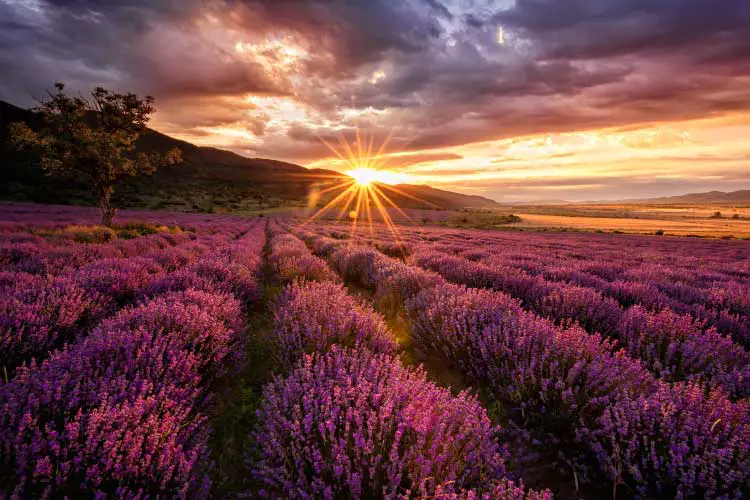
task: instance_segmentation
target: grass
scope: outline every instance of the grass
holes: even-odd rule
[[[448,227],[459,228],[491,229],[500,226],[521,222],[521,218],[514,214],[501,214],[496,212],[486,211],[467,211],[449,217],[448,220],[440,224]]]
[[[226,378],[222,387],[217,390],[218,395],[211,424],[213,430],[210,445],[212,457],[216,464],[212,472],[214,495],[219,498],[230,497],[246,492],[254,486],[247,470],[246,461],[254,448],[251,433],[257,422],[256,412],[260,406],[263,386],[270,381],[277,368],[271,344],[267,340],[272,328],[272,314],[268,306],[279,291],[279,287],[273,283],[273,273],[268,262],[269,247],[267,241],[263,252],[264,264],[262,275],[264,297],[248,311],[248,340],[245,363],[239,371]]]
[[[179,234],[184,231],[181,227],[176,225],[172,226],[151,224],[152,223],[128,223],[124,224],[112,226],[118,238],[129,239],[154,234],[162,233]]]
[[[175,225],[171,226],[146,223],[128,223],[109,227],[97,225],[69,225],[61,229],[36,229],[31,233],[47,238],[63,237],[72,239],[74,242],[86,244],[93,243],[105,243],[117,239],[131,239],[153,234],[163,233],[178,234],[184,231],[180,226]]]
[[[215,492],[221,497],[227,494],[235,494],[247,491],[251,484],[245,461],[252,448],[252,439],[251,432],[257,421],[256,412],[260,406],[262,395],[262,388],[271,378],[275,370],[270,344],[266,341],[266,337],[271,328],[271,320],[269,314],[265,311],[253,316],[250,320],[248,333],[249,339],[246,362],[240,371],[227,378],[224,386],[219,388],[214,415],[211,421],[212,435],[210,445],[215,466],[212,472]]]

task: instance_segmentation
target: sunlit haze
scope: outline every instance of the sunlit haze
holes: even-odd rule
[[[376,170],[368,168],[361,168],[352,170],[345,172],[345,173],[353,178],[360,185],[366,186],[376,182],[393,183],[387,181],[392,174],[389,172]]]
[[[151,125],[159,131],[197,144],[227,149],[251,157],[264,157],[343,172],[354,170],[325,146],[342,136],[353,145],[357,130],[388,146],[380,155],[375,180],[385,183],[417,183],[508,201],[553,199],[590,200],[631,198],[750,188],[750,62],[747,49],[750,8],[744,0],[695,0],[679,7],[666,1],[603,0],[599,2],[412,0],[278,2],[262,0],[188,0],[177,7],[171,2],[69,2],[1,0],[0,13],[5,27],[0,34],[1,98],[26,107],[57,79],[82,92],[94,84],[155,95],[158,109]]]

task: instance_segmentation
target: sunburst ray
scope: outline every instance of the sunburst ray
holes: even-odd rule
[[[381,144],[376,148],[374,134],[364,138],[357,128],[354,141],[350,142],[341,134],[337,134],[338,146],[334,146],[331,142],[318,135],[321,141],[337,159],[352,168],[348,174],[354,174],[353,178],[319,191],[317,196],[334,192],[339,189],[343,190],[304,221],[302,225],[321,219],[331,212],[335,212],[334,223],[340,223],[348,216],[350,223],[349,233],[352,241],[357,237],[357,231],[364,227],[371,237],[375,236],[374,228],[376,215],[391,234],[398,247],[403,249],[403,241],[399,230],[390,213],[392,209],[410,223],[415,224],[412,219],[385,191],[393,192],[403,197],[428,205],[437,206],[432,203],[407,193],[402,190],[378,181],[377,172],[387,172],[388,160],[389,155],[386,151],[393,135],[393,129],[389,132]],[[356,175],[358,171],[363,175]]]

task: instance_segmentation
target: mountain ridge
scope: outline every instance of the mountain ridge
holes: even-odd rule
[[[750,204],[750,189],[739,190],[726,192],[716,190],[704,192],[688,193],[681,195],[641,199],[622,200],[622,203],[638,203],[661,204],[735,204],[739,203],[746,204]]]
[[[152,176],[128,179],[117,185],[113,199],[118,205],[151,208],[173,208],[191,211],[211,211],[215,208],[230,211],[243,211],[286,206],[306,206],[312,192],[326,192],[319,203],[323,204],[333,199],[344,189],[349,177],[337,171],[317,168],[312,170],[289,162],[264,158],[251,158],[219,148],[200,146],[178,139],[148,128],[137,141],[136,151],[166,151],[176,147],[182,151],[184,161],[178,164],[162,168]],[[92,201],[85,185],[74,179],[62,181],[44,176],[37,159],[28,154],[17,153],[10,148],[7,141],[7,127],[12,122],[23,121],[33,128],[40,128],[39,116],[0,99],[0,199],[56,203],[88,204]],[[401,207],[408,208],[460,209],[465,208],[490,208],[498,206],[497,202],[486,198],[436,189],[428,186],[402,185],[396,191],[389,189],[389,197]]]
[[[750,189],[724,192],[718,190],[689,193],[678,195],[649,198],[633,198],[614,200],[593,200],[575,201],[550,199],[546,200],[526,200],[510,202],[498,202],[503,206],[535,206],[550,205],[554,206],[573,205],[602,205],[625,204],[677,205],[682,204],[688,205],[693,204],[721,204],[725,205],[740,204],[750,205]]]

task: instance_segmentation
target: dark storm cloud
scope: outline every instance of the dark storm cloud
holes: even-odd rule
[[[708,0],[670,1],[591,1],[550,2],[521,1],[505,11],[482,10],[453,18],[459,19],[451,46],[445,37],[421,39],[420,52],[383,53],[385,62],[392,62],[388,76],[376,85],[330,82],[334,97],[309,95],[310,102],[325,102],[328,110],[354,102],[357,106],[401,111],[397,118],[401,133],[410,138],[410,148],[437,147],[508,136],[701,117],[728,111],[747,110],[750,100],[748,82],[737,79],[750,76],[748,2],[732,1],[718,5]],[[496,43],[498,25],[507,32],[506,47]]]
[[[81,91],[98,84],[155,95],[172,133],[182,128],[198,136],[207,127],[229,126],[244,128],[270,143],[251,147],[280,157],[325,154],[317,138],[348,109],[388,111],[386,117],[344,120],[340,130],[396,128],[396,138],[411,149],[438,147],[510,136],[698,117],[729,111],[746,110],[750,101],[750,2],[743,0],[518,0],[514,3],[500,0],[162,0],[50,0],[25,3],[0,1],[0,97],[24,105],[58,79]],[[289,67],[267,66],[234,51],[237,40],[260,40],[287,33],[307,51],[307,56]],[[322,115],[318,123],[292,123],[282,134],[270,135],[268,115],[242,99],[248,94],[289,97]],[[372,75],[380,70],[384,77],[373,80]]]
[[[453,15],[441,1],[437,0],[424,0],[425,4],[429,6],[437,15],[446,19],[453,19]]]
[[[612,57],[638,53],[644,54],[678,50],[684,51],[688,47],[697,47],[700,52],[716,50],[721,53],[747,47],[747,38],[750,34],[750,4],[745,0],[607,0],[594,1],[585,0],[518,0],[514,7],[498,14],[497,21],[519,29],[542,45],[546,55],[562,58],[595,58]]]
[[[367,0],[356,1],[334,0],[314,0],[302,2],[295,0],[223,0],[222,4],[227,8],[236,9],[235,21],[240,28],[255,29],[269,27],[269,31],[280,29],[292,30],[313,42],[316,51],[326,51],[334,63],[323,67],[314,65],[309,68],[314,73],[341,77],[352,74],[361,66],[382,61],[392,55],[405,54],[417,57],[425,52],[433,41],[439,38],[442,32],[438,19],[449,13],[439,1]]]
[[[66,81],[76,90],[84,91],[96,84],[154,94],[163,99],[186,95],[222,95],[252,92],[282,94],[289,90],[270,80],[261,67],[240,60],[217,45],[200,37],[194,27],[194,20],[201,4],[197,2],[140,1],[120,1],[106,2],[53,0],[29,5],[0,3],[0,18],[6,19],[0,32],[0,46],[5,49],[0,57],[0,67],[5,75],[11,75],[0,84],[0,92],[7,98],[28,101],[29,95],[39,95],[55,81]]]

